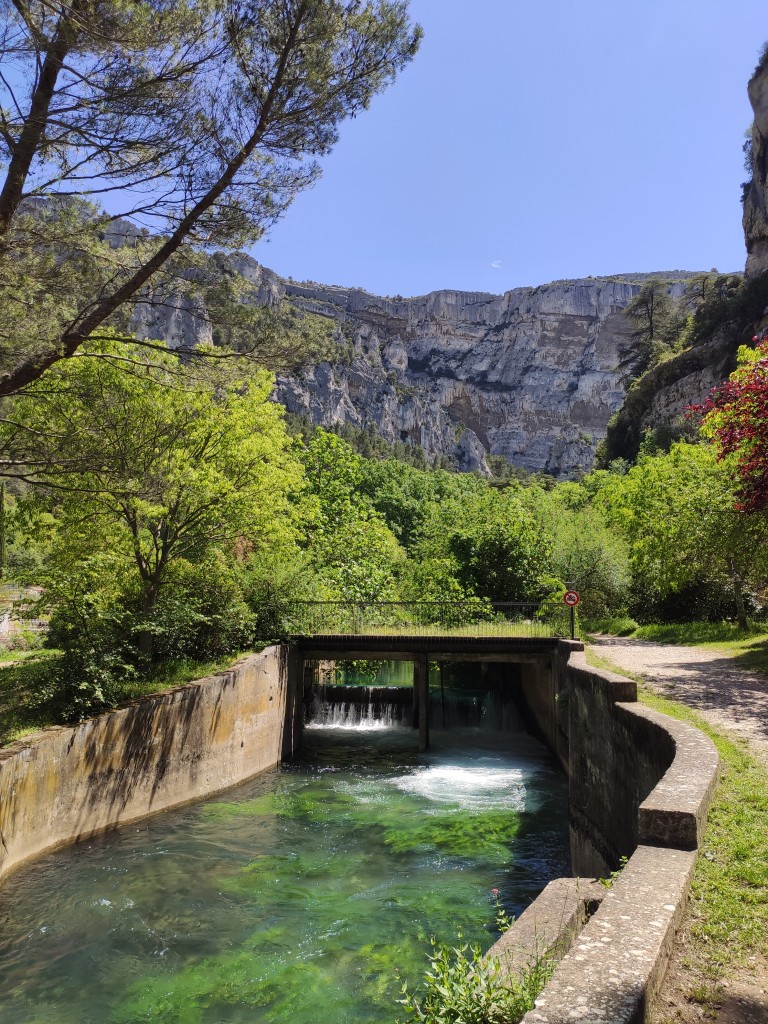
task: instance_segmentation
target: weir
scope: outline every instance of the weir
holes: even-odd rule
[[[522,722],[533,735],[547,744],[566,768],[567,761],[567,733],[558,725],[556,704],[560,686],[565,684],[562,661],[568,648],[562,649],[560,639],[553,637],[488,636],[359,634],[328,634],[296,638],[293,644],[296,688],[293,727],[294,741],[298,750],[302,727],[320,684],[320,667],[337,661],[408,661],[413,663],[413,685],[410,690],[412,704],[411,723],[418,730],[420,751],[428,750],[431,729],[445,724],[446,705],[434,691],[430,698],[429,663],[441,665],[466,662],[478,664],[478,672],[493,670],[497,676],[500,702],[508,709],[499,712]],[[365,703],[361,695],[344,691],[333,698],[339,703]],[[332,686],[327,686],[324,699],[333,696]],[[401,722],[407,721],[407,714],[400,710],[398,717]],[[397,703],[400,709],[407,698],[400,696]]]

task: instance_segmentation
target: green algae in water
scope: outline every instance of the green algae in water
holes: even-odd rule
[[[483,814],[465,814],[459,811],[448,814],[444,813],[421,822],[411,822],[406,828],[388,828],[385,833],[385,843],[398,853],[414,850],[433,849],[443,851],[453,856],[484,860],[503,865],[509,857],[509,847],[519,827],[519,815],[511,812],[487,812]]]
[[[383,734],[335,738],[342,746],[328,746],[326,736],[315,736],[303,762],[258,778],[221,799],[154,818],[53,857],[14,878],[18,899],[9,886],[0,896],[0,991],[4,1024],[270,1024],[392,1024],[402,979],[416,984],[425,966],[430,934],[451,941],[459,924],[466,938],[487,946],[494,940],[491,888],[501,888],[511,911],[519,910],[554,874],[563,873],[566,838],[565,784],[543,761],[518,760],[501,752],[437,753],[421,759],[410,749],[391,748],[393,738]]]

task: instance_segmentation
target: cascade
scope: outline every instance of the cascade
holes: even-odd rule
[[[412,694],[410,688],[378,686],[347,686],[315,683],[312,687],[310,698],[305,705],[305,724],[310,728],[341,728],[366,730],[387,729],[410,724],[412,713]]]
[[[304,722],[308,728],[336,728],[370,730],[412,726],[412,688],[400,686],[352,686],[314,683],[305,703]],[[516,732],[522,729],[517,709],[507,693],[493,689],[444,686],[430,688],[430,721],[433,729],[469,728],[486,732]]]

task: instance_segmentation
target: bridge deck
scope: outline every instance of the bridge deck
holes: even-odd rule
[[[557,649],[562,640],[556,637],[539,638],[503,636],[434,635],[360,634],[329,633],[297,637],[291,640],[304,659],[317,659],[332,660],[336,658],[353,659],[412,660],[420,656],[426,656],[433,660],[537,660],[550,655]]]

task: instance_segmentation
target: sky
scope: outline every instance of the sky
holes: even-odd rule
[[[338,145],[322,162],[323,176],[250,251],[258,261],[287,277],[362,288],[380,295],[417,295],[444,288],[497,293],[559,279],[638,271],[743,269],[745,254],[741,222],[740,183],[745,179],[742,146],[752,115],[745,88],[768,34],[768,7],[763,0],[651,0],[627,4],[614,0],[411,0],[410,10],[426,33],[419,54],[386,92],[375,97],[369,109],[343,125]]]

